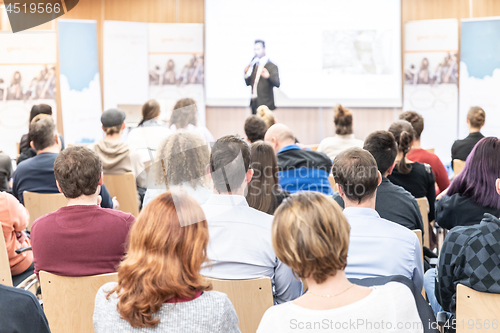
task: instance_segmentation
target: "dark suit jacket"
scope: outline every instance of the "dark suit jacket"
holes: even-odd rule
[[[271,76],[267,79],[261,76],[257,85],[257,106],[264,105],[268,106],[270,110],[275,110],[273,87],[280,87],[280,82],[278,68],[275,64],[270,61],[264,66],[269,72]],[[258,67],[256,63],[253,68],[252,73],[248,78],[245,78],[246,86],[253,86],[257,72]]]

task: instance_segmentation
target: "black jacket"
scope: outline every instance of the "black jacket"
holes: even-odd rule
[[[457,159],[465,161],[475,145],[479,141],[485,136],[478,132],[473,132],[475,133],[470,133],[467,137],[462,140],[456,140],[452,146],[451,150],[452,162],[452,168],[453,166],[453,159]]]
[[[276,109],[274,101],[273,87],[280,87],[280,81],[278,68],[275,64],[270,61],[264,66],[268,71],[271,76],[267,79],[261,76],[258,82],[257,87],[257,106],[264,105],[268,106],[270,110]],[[253,68],[252,73],[249,77],[245,78],[246,86],[253,86],[257,72],[258,66],[256,63]]]
[[[436,202],[436,222],[440,227],[448,229],[458,226],[467,226],[479,224],[483,218],[484,213],[488,213],[497,217],[500,217],[500,210],[492,207],[483,207],[475,203],[471,198],[463,196],[457,193],[450,196],[445,196]]]

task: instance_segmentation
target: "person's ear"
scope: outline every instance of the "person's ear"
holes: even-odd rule
[[[55,143],[59,145],[60,143],[60,138],[58,133],[56,133],[55,136]]]
[[[211,174],[210,168],[210,164],[209,163],[206,167],[206,173],[209,178],[212,179]]]
[[[98,180],[98,185],[101,186],[103,185],[103,172],[101,172],[100,175],[99,182]]]
[[[342,186],[337,186],[338,191],[340,196],[344,199],[345,198],[345,194],[342,188],[340,187]]]
[[[378,183],[377,187],[381,184],[382,180],[382,175],[379,170],[378,172],[377,170],[378,174]]]
[[[387,175],[391,175],[396,165],[396,163],[394,162],[391,167],[387,170]]]
[[[56,185],[60,193],[64,193],[63,192],[61,189],[59,184],[57,180],[56,181]]]
[[[101,127],[104,132],[106,132],[105,128],[106,127],[102,126]]]
[[[122,132],[126,127],[126,126],[125,122],[123,122],[121,128]]]
[[[254,174],[254,170],[253,169],[249,169],[246,174],[245,181],[246,179],[246,183],[249,183],[253,177]]]
[[[500,195],[500,179],[496,179],[496,183],[495,184],[497,193]]]
[[[30,147],[34,150],[36,151],[33,141],[30,141]]]

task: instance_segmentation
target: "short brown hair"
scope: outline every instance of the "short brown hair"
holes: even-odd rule
[[[82,146],[74,146],[65,149],[58,155],[54,163],[54,171],[55,177],[63,193],[66,198],[76,198],[82,195],[91,195],[96,193],[102,169],[102,164],[98,155],[90,149]]]
[[[276,211],[272,227],[272,237],[273,247],[277,256],[284,264],[288,266],[301,278],[312,278],[317,283],[322,283],[330,276],[335,276],[337,271],[344,270],[347,264],[347,258],[349,243],[350,226],[339,205],[330,197],[318,192],[304,191],[292,195],[281,204]]]
[[[336,182],[341,188],[349,200],[360,203],[366,199],[373,196],[378,186],[378,169],[376,161],[372,155],[367,151],[363,149],[355,147],[343,151],[335,157],[333,164],[332,173]]]
[[[353,133],[352,124],[352,114],[349,109],[345,108],[339,104],[334,109],[334,123],[336,127],[336,135],[348,135]]]
[[[254,115],[247,118],[244,125],[244,130],[247,137],[251,143],[253,143],[260,140],[264,140],[265,134],[268,128],[266,124],[263,119],[258,116]]]
[[[42,150],[55,144],[56,127],[52,116],[44,114],[39,114],[33,118],[30,124],[29,136],[33,144],[36,151]]]
[[[472,128],[481,128],[485,123],[485,112],[482,108],[478,106],[474,106],[473,108],[472,106],[468,112],[467,117]]]
[[[400,114],[399,119],[408,121],[412,126],[415,132],[415,140],[419,140],[424,129],[424,120],[422,116],[416,112],[414,111],[407,111]]]

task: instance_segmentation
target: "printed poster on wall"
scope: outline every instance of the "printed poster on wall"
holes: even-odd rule
[[[424,149],[434,148],[436,154],[446,166],[451,163],[451,147],[457,136],[458,88],[457,84],[458,80],[458,19],[444,19],[442,20],[432,20],[410,21],[405,24],[404,73],[404,100],[403,111],[416,111],[424,117],[424,130],[421,137],[421,144]]]
[[[103,137],[100,119],[102,112],[97,42],[96,21],[86,20],[60,20],[58,22],[58,36],[61,92],[61,102],[64,136],[66,144],[83,144],[95,142]]]
[[[158,101],[162,108],[162,120],[167,121],[177,100],[184,98],[191,98],[195,100],[198,111],[198,125],[205,126],[204,69],[204,57],[203,24],[162,24],[150,23],[149,28],[149,97]]]
[[[468,136],[468,129],[466,123],[467,114],[471,106],[478,106],[482,107],[486,114],[486,120],[485,125],[481,131],[486,136],[500,136],[500,22],[500,17],[495,18],[473,19],[462,20],[461,27],[460,84],[459,133],[461,138]]]
[[[29,117],[32,106],[36,104],[47,104],[52,107],[54,120],[57,120],[56,99],[56,34],[51,31],[32,31],[13,34],[9,32],[0,33],[0,140],[1,144],[0,149],[14,159],[18,156],[17,144],[23,135],[29,132]]]

